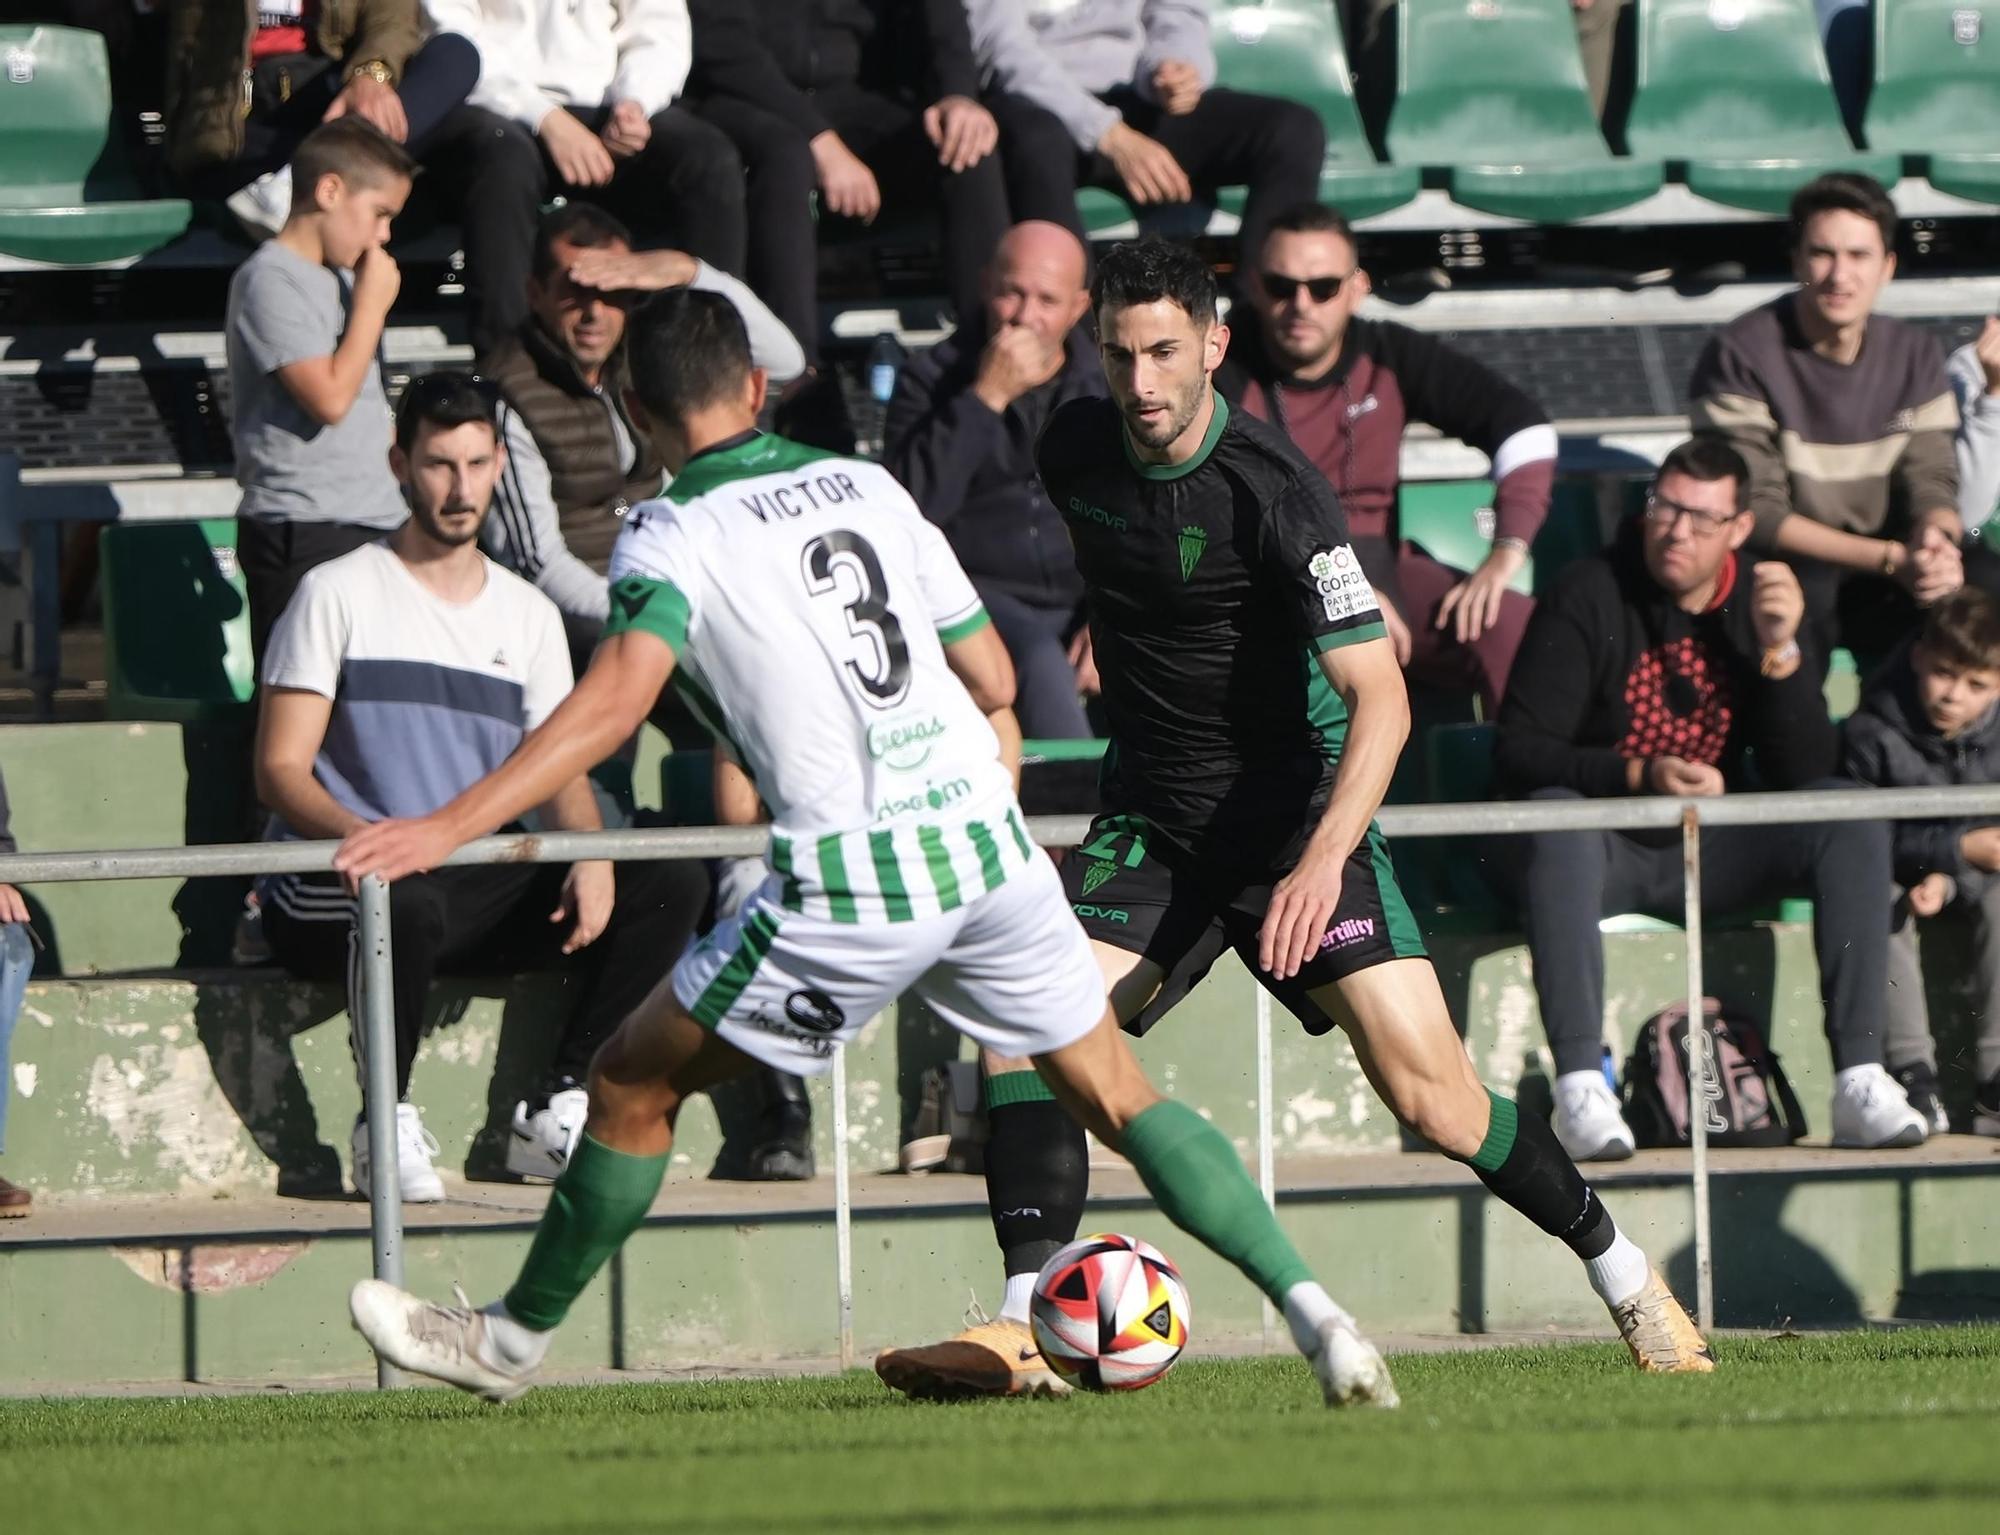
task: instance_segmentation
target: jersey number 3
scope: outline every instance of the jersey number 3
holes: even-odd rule
[[[813,539],[803,550],[802,571],[808,592],[815,597],[831,595],[843,599],[848,630],[860,643],[861,655],[846,658],[845,668],[867,702],[878,709],[893,708],[901,702],[909,689],[910,663],[908,647],[900,623],[890,610],[883,571],[874,549],[865,538],[850,530],[834,530]]]

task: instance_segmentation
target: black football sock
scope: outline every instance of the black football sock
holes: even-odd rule
[[[1519,1115],[1514,1102],[1489,1092],[1491,1115],[1488,1132],[1480,1148],[1470,1158],[1459,1158],[1473,1168],[1488,1189],[1544,1231],[1562,1241],[1586,1262],[1603,1254],[1617,1234],[1614,1222],[1546,1123],[1536,1115]]]
[[[1036,1072],[1019,1070],[990,1077],[984,1086],[990,1125],[984,1160],[990,1215],[1009,1281],[1010,1302],[1022,1287],[1016,1276],[1026,1276],[1028,1284],[1060,1247],[1075,1239],[1088,1193],[1088,1156],[1085,1132],[1054,1099]]]

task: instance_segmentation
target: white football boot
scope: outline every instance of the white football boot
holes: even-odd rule
[[[487,1318],[472,1308],[461,1290],[457,1294],[460,1305],[447,1307],[426,1302],[383,1281],[370,1278],[358,1282],[349,1294],[352,1323],[380,1358],[402,1370],[440,1381],[495,1403],[508,1403],[526,1392],[533,1385],[534,1367],[512,1367],[487,1338]]]
[[[1319,1347],[1310,1360],[1328,1407],[1365,1406],[1391,1410],[1400,1406],[1400,1398],[1384,1360],[1374,1346],[1361,1336],[1346,1318],[1335,1318],[1322,1323],[1318,1329]]]

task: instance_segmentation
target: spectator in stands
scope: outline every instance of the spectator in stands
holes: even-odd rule
[[[1061,225],[1036,221],[1014,226],[1000,243],[986,276],[982,322],[963,329],[903,368],[887,414],[884,463],[907,487],[927,518],[943,528],[1013,658],[1017,681],[1015,710],[1025,735],[1035,738],[1078,738],[1093,735],[1078,694],[1096,691],[1082,611],[1082,586],[1064,524],[1042,488],[1032,457],[1042,426],[1058,404],[1105,392],[1096,345],[1080,322],[1088,306],[1085,247]]]
[[[1418,681],[1477,692],[1490,719],[1497,712],[1533,603],[1508,585],[1521,568],[1549,507],[1557,454],[1557,434],[1533,399],[1472,357],[1426,334],[1389,322],[1356,317],[1356,309],[1371,289],[1351,230],[1340,213],[1316,202],[1280,211],[1248,266],[1247,297],[1257,323],[1236,328],[1216,384],[1227,397],[1288,433],[1334,488],[1347,515],[1356,554],[1370,580],[1399,659]],[[1402,438],[1409,421],[1423,422],[1488,454],[1496,484],[1491,552],[1471,574],[1448,567],[1400,537],[1397,506]]]
[[[1737,318],[1712,338],[1696,365],[1690,387],[1694,426],[1727,435],[1751,465],[1755,549],[1785,555],[1798,571],[1825,657],[1836,644],[1879,657],[1915,625],[1915,607],[1934,602],[1963,583],[1962,524],[1952,438],[1959,421],[1940,350],[1927,332],[1872,312],[1895,269],[1896,208],[1878,182],[1842,171],[1823,176],[1798,191],[1790,205],[1796,290]]]
[[[435,26],[470,37],[480,49],[481,76],[467,103],[442,125],[427,160],[456,196],[475,311],[469,328],[476,350],[487,351],[513,332],[523,319],[537,217],[550,198],[585,196],[617,214],[646,246],[672,246],[728,273],[744,271],[745,237],[742,167],[725,136],[674,103],[687,79],[692,49],[686,0],[425,0]]]
[[[1271,213],[1316,196],[1325,147],[1323,126],[1313,110],[1297,102],[1216,87],[1207,0],[1085,0],[1053,5],[1020,0],[966,0],[987,103],[999,124],[1012,217],[1059,222],[1084,237],[1075,197],[1080,183],[1112,189],[1142,208],[1210,199],[1220,186],[1244,185],[1249,194],[1242,216],[1242,249],[1256,250]]]
[[[2000,783],[2000,601],[1968,587],[1930,608],[1919,637],[1884,666],[1846,726],[1846,773],[1864,783],[1894,788]],[[1936,1134],[1950,1129],[1940,1097],[1935,1045],[1930,1032],[1916,925],[1956,903],[1970,918],[1974,940],[1974,1012],[1979,1021],[1974,1133],[2000,1137],[2000,876],[2000,825],[1951,820],[1892,822],[1893,908],[1885,1053],[1890,1070]]]
[[[418,0],[177,0],[171,8],[167,47],[165,135],[168,165],[195,197],[222,198],[254,239],[274,236],[287,220],[294,189],[289,160],[305,136],[321,123],[353,115],[419,156],[439,125],[466,99],[481,71],[478,52],[466,38],[445,33],[429,37]]]
[[[1702,435],[1673,449],[1661,466],[1642,515],[1611,550],[1566,569],[1535,609],[1499,722],[1496,768],[1504,794],[1556,800],[1647,794],[1704,798],[1751,787],[1778,790],[1821,785],[1836,771],[1839,743],[1819,689],[1821,670],[1799,580],[1785,563],[1738,558],[1754,531],[1750,469],[1726,440]],[[1815,899],[1813,934],[1836,1077],[1831,1119],[1837,1147],[1913,1146],[1925,1138],[1925,1122],[1882,1066],[1888,932],[1889,835],[1883,823],[1827,822],[1704,830],[1701,837],[1702,904],[1721,912],[1802,887]],[[1587,830],[1504,838],[1490,860],[1515,895],[1557,1074],[1555,1128],[1562,1143],[1578,1161],[1629,1156],[1634,1139],[1601,1072],[1604,974],[1599,918],[1630,910],[1680,915],[1683,871],[1679,836]]]
[[[1987,316],[1979,337],[1951,354],[1946,367],[1960,415],[1956,444],[1959,479],[1959,516],[1969,538],[1965,548],[1968,578],[1991,590],[1996,589],[1992,556],[1981,562],[1975,553],[1984,546],[1972,536],[1991,520],[2000,502],[2000,317]]]
[[[377,819],[428,814],[496,767],[568,692],[572,677],[557,610],[537,590],[483,557],[476,544],[495,481],[506,465],[489,386],[464,374],[437,373],[413,381],[399,406],[393,460],[412,510],[401,530],[309,573],[279,626],[266,665],[255,769],[260,799],[279,818],[278,837],[336,838]],[[436,974],[510,974],[571,960],[571,1009],[539,1093],[516,1108],[507,1165],[518,1174],[553,1177],[563,1169],[585,1121],[587,1067],[597,1044],[644,997],[688,937],[708,889],[695,865],[584,862],[568,867],[522,864],[440,869],[397,884],[391,891],[399,1170],[403,1197],[418,1202],[443,1198],[431,1140],[407,1094],[431,981]],[[262,882],[265,930],[276,959],[296,975],[325,980],[347,976],[355,905],[334,875],[298,875]],[[579,776],[539,812],[551,829],[596,830],[602,825],[589,779]],[[366,1194],[370,1175],[365,1124],[355,1126],[354,1185]]]
[[[969,319],[979,308],[981,270],[1006,226],[1005,189],[994,151],[997,127],[980,104],[962,0],[851,0],[801,9],[791,0],[690,0],[696,21],[693,96],[699,113],[730,136],[749,175],[750,281],[818,362],[817,243],[814,208],[855,224],[871,224],[881,211],[941,218],[946,287],[957,316]]]
[[[226,326],[236,478],[240,486],[238,556],[247,589],[253,657],[262,658],[272,630],[302,576],[315,565],[373,541],[402,522],[408,512],[387,461],[391,418],[377,357],[386,319],[399,290],[401,273],[383,246],[410,190],[413,165],[403,150],[357,115],[316,128],[300,145],[291,165],[298,194],[281,232],[240,266],[230,281]]]
[[[8,1101],[13,1088],[10,1064],[11,1040],[33,965],[34,951],[28,910],[21,892],[12,885],[0,884],[0,1151],[4,1151]],[[31,1192],[0,1176],[0,1218],[26,1217],[32,1210]],[[19,850],[12,834],[4,780],[0,777],[0,854],[13,854]]]
[[[544,215],[538,228],[528,289],[529,316],[479,362],[501,391],[500,421],[508,459],[483,536],[486,552],[539,587],[561,610],[578,671],[610,612],[606,575],[610,551],[630,507],[659,493],[665,480],[663,467],[624,413],[622,347],[627,309],[652,291],[683,285],[723,292],[745,317],[754,362],[780,383],[800,375],[805,362],[798,342],[742,282],[681,251],[633,252],[631,235],[620,221],[590,203],[573,201]]]

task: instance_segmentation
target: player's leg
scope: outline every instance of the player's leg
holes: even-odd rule
[[[1434,969],[1427,959],[1408,957],[1372,965],[1311,991],[1310,1000],[1347,1031],[1365,1075],[1398,1119],[1447,1155],[1470,1166],[1492,1192],[1577,1253],[1593,1289],[1609,1308],[1641,1369],[1674,1371],[1713,1369],[1713,1359],[1703,1339],[1639,1248],[1625,1236],[1540,1116],[1519,1114],[1513,1101],[1483,1088],[1451,1021]]]
[[[1394,1406],[1394,1390],[1379,1357],[1317,1283],[1284,1234],[1226,1137],[1188,1106],[1162,1098],[1141,1068],[1105,996],[1102,975],[1081,930],[1064,907],[1060,884],[1046,860],[1038,859],[969,911],[964,930],[919,989],[936,1011],[984,1046],[1030,1055],[1060,1103],[1110,1146],[1127,1156],[1161,1209],[1175,1224],[1233,1263],[1284,1311],[1297,1342],[1319,1373],[1330,1404],[1361,1400]]]

